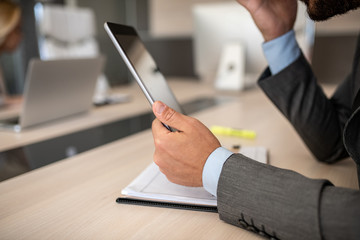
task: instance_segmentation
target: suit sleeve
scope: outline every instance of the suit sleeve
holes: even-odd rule
[[[330,181],[309,179],[293,171],[278,168],[257,162],[240,154],[233,154],[225,163],[220,176],[217,193],[218,201],[218,209],[221,219],[231,224],[257,233],[265,237],[276,239],[347,239],[360,239],[360,195],[358,191],[333,187]]]
[[[264,92],[281,112],[291,123],[310,150],[318,160],[331,163],[348,156],[342,140],[342,135],[345,124],[351,113],[351,95],[350,84],[351,82],[349,78],[340,85],[333,97],[329,99],[318,84],[316,79],[305,57],[302,55],[293,63],[282,71],[272,76],[268,68],[262,75],[258,83]]]

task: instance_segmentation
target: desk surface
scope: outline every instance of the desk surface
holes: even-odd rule
[[[117,93],[129,94],[131,101],[125,104],[118,104],[96,107],[88,113],[74,116],[25,129],[20,133],[15,134],[8,130],[0,130],[0,152],[14,148],[64,135],[74,132],[90,128],[115,121],[116,120],[138,115],[138,114],[151,111],[149,104],[137,84],[133,83],[132,85],[123,86],[113,90]],[[212,88],[205,85],[200,85],[188,79],[183,79],[183,81],[170,81],[170,85],[180,102],[184,102],[197,97],[198,96],[209,95],[213,95],[214,91]],[[0,119],[8,118],[19,114],[21,105],[18,103],[0,111]],[[196,88],[193,87],[195,83]]]
[[[147,130],[128,137],[49,165],[0,183],[0,239],[7,239],[262,239],[255,235],[219,220],[218,214],[161,208],[124,205],[114,203],[121,190],[128,184],[151,162],[154,149],[151,131]],[[255,141],[226,137],[218,137],[224,147],[239,143],[243,146],[265,146],[270,150],[270,165],[294,170],[309,177],[330,179],[337,186],[357,188],[357,178],[355,165],[350,158],[333,165],[328,165],[315,161],[291,126],[267,99],[259,89],[254,89],[232,95],[234,100],[200,112],[194,115],[208,126],[219,125],[253,129],[259,134]],[[81,121],[75,118],[68,123],[59,123],[32,130],[23,134],[1,136],[0,142],[3,149],[60,134],[60,126],[67,131],[76,130],[87,117],[87,127],[111,120],[148,109],[147,101],[139,95],[134,97],[139,99],[123,107],[117,106],[96,110]],[[214,90],[198,83],[190,82],[175,82],[171,84],[180,101],[190,99],[199,94],[215,95]],[[3,143],[3,139],[12,140],[8,145]],[[135,105],[140,108],[133,109]]]

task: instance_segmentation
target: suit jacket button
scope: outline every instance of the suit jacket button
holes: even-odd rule
[[[248,226],[248,224],[244,221],[240,219],[239,221],[240,227],[245,228],[245,230]]]
[[[256,229],[252,226],[248,226],[246,229],[253,232],[257,232]]]
[[[265,232],[261,231],[259,231],[259,235],[263,237],[268,237],[268,236]]]

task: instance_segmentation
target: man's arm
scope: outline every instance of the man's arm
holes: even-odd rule
[[[281,239],[360,239],[360,191],[334,187],[327,180],[316,180],[307,178],[295,172],[256,162],[240,154],[233,154],[225,163],[219,180],[217,193],[218,209],[221,219],[236,226],[241,227],[267,237],[273,237]]]
[[[295,38],[295,32],[292,30],[283,35],[270,41],[264,43],[263,46],[264,53],[268,62],[270,71],[273,76],[284,70],[290,65],[294,63],[301,55],[301,51]],[[203,183],[206,190],[216,196],[217,185],[223,163],[231,154],[231,152],[223,148],[219,148],[209,156],[204,167],[203,176]],[[338,89],[334,96],[330,101],[337,106],[336,108],[339,113],[340,122],[345,122],[348,117],[345,113],[349,107],[347,107],[340,109],[341,106],[350,106],[351,104],[350,90],[349,87],[351,85],[346,82],[338,88]],[[272,86],[275,88],[278,86]]]
[[[295,172],[278,168],[268,165],[259,163],[240,154],[231,154],[223,165],[217,189],[218,208],[221,219],[237,226],[244,227],[248,230],[257,232],[264,236],[288,239],[321,239],[321,235],[331,238],[335,236],[344,236],[344,239],[359,239],[360,233],[359,223],[360,215],[360,192],[353,190],[332,187],[327,180],[315,180],[309,179]],[[204,165],[207,159],[220,145],[217,139],[202,123],[195,119],[176,112],[167,106],[159,102],[155,102],[152,109],[157,118],[154,120],[152,129],[155,143],[154,161],[171,182],[188,186],[203,186],[202,177]],[[163,126],[161,122],[180,130],[179,132],[170,132]],[[337,218],[342,221],[338,226],[334,218]],[[347,227],[339,228],[342,224]]]
[[[346,121],[351,111],[350,106],[346,105],[343,100],[338,93],[338,98],[329,100],[321,88],[318,84],[310,66],[302,54],[298,59],[276,75],[272,75],[269,69],[264,72],[258,83],[265,93],[276,106],[292,124],[298,133],[311,151],[319,160],[327,162],[333,162],[348,156],[342,140],[342,132]],[[342,91],[346,91],[348,83],[347,81],[341,86]],[[347,94],[343,92],[343,99]]]
[[[350,81],[345,81],[331,100],[327,98],[317,83],[313,73],[309,65],[302,54],[283,71],[276,64],[283,64],[283,54],[291,53],[294,45],[283,44],[283,50],[267,54],[267,48],[273,44],[277,45],[277,42],[271,43],[273,39],[281,38],[293,28],[296,17],[297,7],[297,0],[274,1],[268,0],[236,0],[248,10],[257,26],[265,39],[264,51],[270,66],[264,73],[259,82],[260,86],[271,100],[292,124],[307,145],[313,153],[320,161],[333,162],[347,156],[345,149],[342,142],[342,131],[351,109],[346,98],[351,93],[347,92],[350,85]],[[299,53],[294,53],[294,58]]]

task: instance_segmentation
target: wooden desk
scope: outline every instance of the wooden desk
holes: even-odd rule
[[[253,234],[219,220],[218,214],[180,210],[116,204],[115,200],[123,188],[128,184],[151,162],[154,149],[151,131],[147,130],[131,136],[36,170],[0,183],[0,239],[263,239]],[[266,146],[270,152],[270,164],[280,167],[295,170],[309,177],[326,178],[338,186],[357,188],[356,165],[349,159],[333,165],[328,165],[315,161],[291,126],[267,99],[258,88],[233,95],[235,100],[200,112],[194,115],[209,126],[213,124],[253,129],[259,134],[256,140],[246,140],[237,138],[219,137],[223,145],[229,146],[233,144]],[[206,90],[202,85],[186,82],[178,84],[176,92],[184,94],[178,98],[185,99],[199,90],[203,93],[214,94],[214,90]],[[90,120],[89,126],[98,119],[106,118],[94,113],[95,117]],[[110,118],[116,114],[104,111],[104,115],[109,114]],[[28,135],[37,135],[34,131]],[[144,107],[148,107],[144,101]]]
[[[130,95],[131,101],[127,103],[104,106],[95,108],[88,113],[58,120],[25,129],[20,133],[14,133],[10,131],[0,130],[0,152],[14,148],[37,142],[53,138],[71,133],[75,131],[79,131],[112,122],[121,119],[137,115],[142,113],[151,111],[149,104],[136,83],[127,86],[123,86],[112,90],[117,93],[124,93]],[[214,88],[197,83],[188,79],[174,79],[176,80],[169,81],[170,85],[180,102],[185,102],[203,95],[214,95]],[[20,110],[19,104],[16,104],[16,106],[10,107],[5,110],[0,110],[0,119],[8,118],[10,116],[16,116]]]

